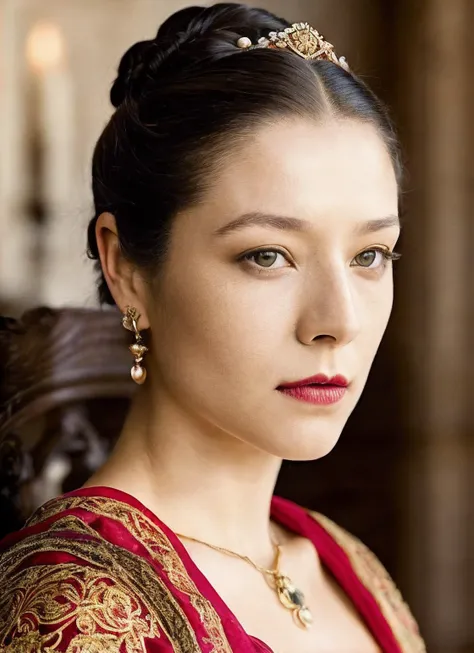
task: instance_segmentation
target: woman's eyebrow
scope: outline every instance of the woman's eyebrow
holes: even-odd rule
[[[214,236],[223,236],[233,232],[252,226],[258,226],[289,231],[296,231],[300,232],[309,231],[313,228],[312,222],[307,220],[287,216],[257,212],[250,212],[242,215],[234,219],[230,222],[214,231]],[[395,226],[400,227],[400,221],[398,215],[391,215],[384,217],[370,220],[361,224],[356,227],[356,232],[360,235],[372,233],[387,228]]]
[[[309,231],[312,226],[312,222],[292,217],[258,212],[250,212],[242,215],[216,230],[213,234],[219,236],[226,235],[232,232],[243,229],[250,226],[260,226],[283,230],[300,231]]]
[[[388,228],[396,226],[396,227],[401,228],[400,219],[398,215],[394,214],[395,215],[389,215],[385,217],[370,220],[366,222],[362,223],[356,227],[356,233],[359,235],[363,235],[372,233]]]

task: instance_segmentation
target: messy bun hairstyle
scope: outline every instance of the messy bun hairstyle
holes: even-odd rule
[[[266,11],[241,4],[221,3],[208,7],[192,7],[176,12],[161,25],[155,38],[136,43],[123,56],[110,95],[115,111],[100,137],[93,155],[92,178],[95,212],[88,229],[89,256],[97,261],[99,276],[99,298],[104,303],[114,303],[100,268],[95,229],[98,216],[106,210],[115,216],[122,253],[143,271],[156,274],[165,260],[173,218],[177,213],[196,202],[212,180],[218,166],[232,146],[265,122],[290,115],[315,118],[325,113],[372,123],[379,132],[391,156],[397,178],[402,175],[396,136],[384,106],[358,77],[332,62],[323,60],[306,60],[290,52],[264,49],[242,50],[237,45],[238,38],[246,35],[254,44],[260,38],[289,26],[288,22]]]

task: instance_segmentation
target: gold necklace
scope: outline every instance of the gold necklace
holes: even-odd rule
[[[265,576],[269,576],[272,578],[274,585],[270,585],[275,590],[282,605],[286,608],[291,610],[297,624],[305,629],[309,629],[314,621],[311,612],[305,603],[305,598],[303,592],[295,587],[290,578],[282,573],[279,568],[281,553],[281,545],[273,541],[272,542],[275,549],[275,561],[273,569],[266,569],[258,565],[248,557],[222,547],[216,546],[195,538],[176,533],[177,536],[203,545],[220,552],[242,560],[253,566],[258,571]]]

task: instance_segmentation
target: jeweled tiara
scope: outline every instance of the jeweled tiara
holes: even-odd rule
[[[294,23],[290,27],[278,32],[270,32],[268,37],[261,37],[255,45],[248,37],[240,37],[236,43],[239,48],[244,49],[264,48],[277,49],[287,49],[307,60],[327,60],[333,62],[349,72],[349,67],[345,57],[337,57],[334,51],[334,46],[326,40],[317,30],[313,28],[307,23]]]

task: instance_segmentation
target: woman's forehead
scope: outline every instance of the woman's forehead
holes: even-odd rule
[[[203,214],[217,226],[231,217],[256,212],[292,216],[308,220],[334,218],[341,216],[355,221],[375,219],[397,213],[398,201],[398,188],[392,163],[384,142],[373,126],[355,121],[333,119],[317,123],[300,119],[283,122],[260,128],[248,142],[229,154],[222,163],[201,204]]]

